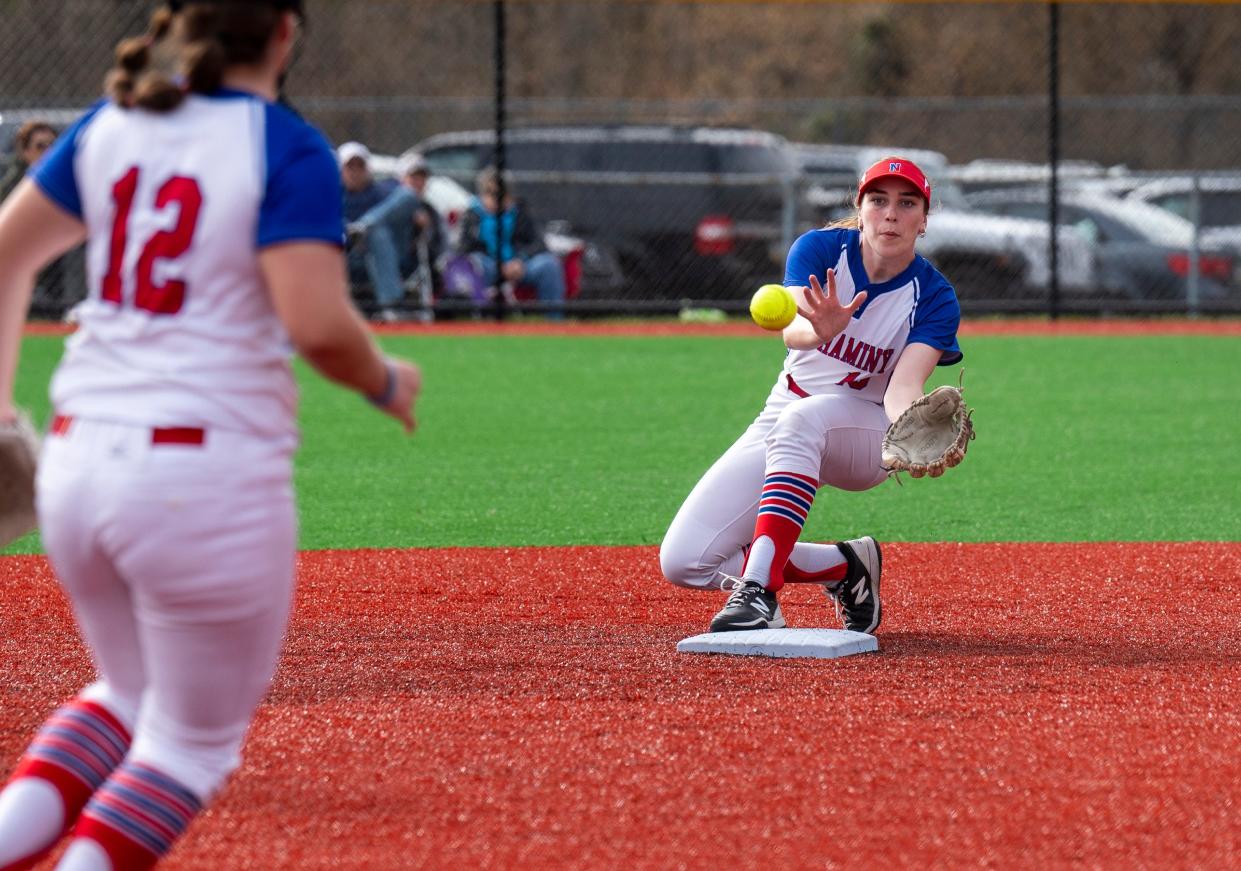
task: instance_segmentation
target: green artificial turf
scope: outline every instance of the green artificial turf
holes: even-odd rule
[[[304,549],[468,545],[655,544],[695,481],[757,414],[782,362],[783,348],[777,339],[686,337],[389,336],[382,340],[388,350],[417,359],[426,375],[416,437],[409,439],[356,396],[324,382],[299,363],[304,440],[296,468]],[[966,386],[979,434],[964,464],[939,479],[888,483],[862,494],[822,490],[807,527],[808,538],[827,540],[863,534],[904,541],[1240,540],[1236,471],[1226,465],[1239,443],[1234,419],[1241,338],[1201,337],[991,337],[966,339]],[[46,384],[63,340],[33,336],[25,342],[17,398],[43,422],[47,417]],[[37,536],[13,544],[7,552],[37,552]],[[937,372],[936,383],[954,383],[958,369]]]

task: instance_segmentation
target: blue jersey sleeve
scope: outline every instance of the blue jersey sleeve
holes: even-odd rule
[[[45,194],[62,208],[80,220],[83,218],[80,194],[74,169],[79,139],[83,131],[98,112],[108,104],[108,100],[100,100],[72,125],[58,137],[51,148],[30,170],[30,174],[36,184]]]
[[[335,156],[323,135],[281,106],[267,105],[266,154],[267,180],[259,216],[256,242],[259,248],[290,241],[321,241],[344,247],[344,226],[340,175]]]
[[[943,351],[938,365],[954,365],[964,358],[956,337],[960,322],[960,307],[953,288],[938,273],[932,272],[926,282],[926,286],[918,303],[907,342],[925,344]]]
[[[784,285],[799,287],[808,286],[809,276],[814,275],[822,283],[826,281],[826,271],[839,261],[841,249],[844,243],[844,230],[811,230],[799,237],[790,248],[786,261]]]

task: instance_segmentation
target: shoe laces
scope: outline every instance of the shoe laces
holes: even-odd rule
[[[845,610],[840,594],[840,590],[845,582],[843,581],[837,581],[829,584],[824,584],[823,589],[825,594],[833,604],[837,620],[843,623],[845,616]]]
[[[720,585],[721,590],[730,593],[726,604],[742,603],[748,598],[754,588],[752,584],[756,583],[732,576],[724,575]]]

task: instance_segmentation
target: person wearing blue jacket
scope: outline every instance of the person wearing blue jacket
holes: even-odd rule
[[[533,285],[538,300],[544,304],[549,318],[564,319],[563,309],[558,306],[565,300],[566,291],[563,268],[558,258],[546,248],[536,224],[522,203],[514,197],[513,185],[506,173],[504,180],[505,193],[502,211],[500,207],[500,176],[494,167],[486,167],[477,177],[477,195],[463,215],[459,251],[471,258],[480,272],[484,286],[494,286],[500,281]],[[496,251],[498,234],[501,239],[501,251]]]

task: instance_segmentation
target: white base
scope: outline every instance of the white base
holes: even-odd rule
[[[760,656],[782,658],[836,658],[878,650],[878,641],[873,635],[845,630],[811,628],[807,629],[781,628],[711,633],[707,633],[687,638],[678,643],[676,651],[684,653],[711,653],[744,656]]]

